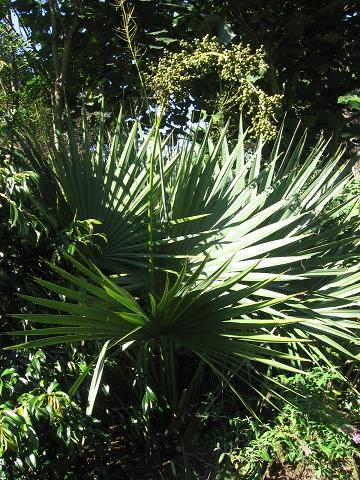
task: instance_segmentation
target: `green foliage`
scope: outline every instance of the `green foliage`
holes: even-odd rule
[[[358,87],[360,73],[358,57],[359,43],[357,32],[359,27],[359,5],[357,0],[353,0],[346,2],[322,0],[312,4],[305,0],[295,0],[291,2],[258,0],[191,0],[184,3],[182,0],[171,0],[166,3],[171,11],[172,26],[163,26],[162,36],[178,39],[192,40],[209,34],[226,43],[230,39],[237,43],[250,44],[253,50],[262,47],[266,54],[265,61],[269,67],[265,80],[270,93],[283,95],[282,103],[289,120],[298,117],[309,127],[314,127],[314,132],[324,129],[331,134],[341,132],[347,120],[343,117],[341,107],[336,103],[339,96]]]
[[[16,228],[17,233],[29,244],[38,242],[42,234],[47,233],[51,224],[45,214],[44,209],[41,204],[36,198],[39,193],[38,175],[35,172],[22,169],[20,165],[16,168],[10,156],[6,154],[0,170],[0,188],[1,186],[0,201],[1,217],[10,229]]]
[[[38,175],[33,171],[27,170],[20,158],[15,160],[9,153],[3,153],[2,158],[2,165],[0,169],[0,233],[1,237],[0,254],[0,292],[3,299],[0,308],[0,316],[2,325],[6,322],[5,315],[17,311],[22,308],[23,301],[19,298],[18,293],[34,293],[38,290],[31,285],[30,278],[34,273],[43,271],[42,263],[45,258],[59,263],[59,249],[64,248],[73,255],[80,247],[97,251],[99,235],[94,234],[94,226],[99,222],[89,219],[79,221],[75,215],[65,227],[62,220],[57,218],[54,212],[42,198],[42,185]]]
[[[62,471],[61,463],[75,455],[79,450],[84,442],[101,435],[96,424],[97,420],[87,418],[77,404],[70,400],[69,396],[59,389],[59,383],[55,380],[50,380],[48,376],[53,376],[61,370],[60,363],[54,371],[50,371],[45,364],[48,360],[42,351],[36,351],[30,358],[30,362],[24,373],[19,373],[17,369],[13,367],[3,370],[0,375],[0,479],[14,479],[33,478],[34,472],[48,472],[54,467]],[[23,367],[19,367],[19,371],[23,372]]]
[[[223,130],[220,138],[215,145],[210,136],[211,126],[203,132],[198,130],[194,138],[187,137],[173,147],[171,136],[161,137],[155,125],[147,135],[136,121],[130,131],[123,126],[120,114],[113,136],[106,140],[104,116],[100,120],[97,145],[90,144],[85,116],[82,134],[84,145],[79,147],[71,122],[67,133],[68,142],[61,139],[59,149],[52,147],[48,158],[30,137],[25,137],[17,154],[24,164],[37,173],[43,200],[55,217],[59,228],[69,228],[75,216],[79,222],[92,219],[100,222],[93,231],[105,235],[106,241],[98,237],[100,252],[94,255],[95,264],[111,273],[128,274],[120,282],[135,290],[149,282],[148,259],[153,256],[155,270],[180,271],[184,258],[188,258],[194,271],[209,254],[209,272],[221,266],[232,256],[231,269],[235,274],[259,261],[255,269],[260,275],[248,278],[264,280],[283,273],[284,264],[289,263],[292,275],[279,277],[278,282],[290,280],[306,281],[306,273],[318,268],[331,264],[331,258],[348,254],[357,255],[356,236],[341,236],[346,226],[357,232],[357,220],[334,226],[332,231],[322,231],[323,225],[342,211],[342,205],[323,211],[353,180],[344,162],[340,167],[341,150],[327,159],[326,141],[321,137],[309,152],[305,148],[306,136],[295,135],[287,148],[280,132],[271,151],[260,139],[256,147],[249,146],[247,133],[240,128],[238,141],[234,143],[227,140],[227,126]],[[152,201],[152,245],[149,245],[148,206]],[[346,206],[356,204],[358,196],[350,194]],[[158,275],[162,294],[164,276]],[[271,252],[271,258],[265,261],[262,256]],[[321,269],[315,276],[327,276]],[[150,195],[150,174],[152,182]]]
[[[145,60],[157,64],[167,46],[176,47],[182,41],[192,43],[196,38],[201,39],[206,35],[215,36],[221,44],[229,46],[231,40],[236,44],[251,45],[252,52],[262,47],[266,54],[265,62],[269,67],[263,80],[264,90],[272,95],[282,94],[284,111],[290,111],[290,117],[301,116],[308,126],[315,126],[314,131],[325,128],[330,132],[343,126],[342,110],[337,104],[337,97],[359,86],[358,39],[358,0],[346,2],[330,2],[322,0],[315,4],[300,0],[289,3],[278,0],[270,2],[263,0],[192,0],[185,2],[181,0],[156,1],[140,0],[136,2],[126,2],[129,8],[134,7],[134,16],[137,26],[135,42],[143,54],[139,69],[144,69]],[[74,16],[78,14],[78,22],[70,46],[71,54],[65,87],[69,105],[78,111],[79,98],[83,96],[91,103],[102,92],[113,107],[123,100],[130,110],[142,103],[143,89],[140,83],[136,65],[129,60],[128,44],[118,30],[122,25],[121,11],[117,10],[114,2],[87,0],[80,4],[76,1],[57,0],[58,54],[63,54],[63,41],[72,23]],[[36,56],[30,63],[32,73],[50,88],[54,78],[54,69],[49,2],[45,1],[40,4],[34,0],[4,0],[0,7],[1,20],[6,24],[9,9],[24,28],[23,32],[36,52]],[[198,90],[199,95],[209,88],[207,84],[205,89],[200,86]],[[37,98],[34,91],[33,100]]]
[[[360,97],[358,94],[354,93],[348,93],[348,94],[340,96],[338,99],[338,103],[346,105],[353,109],[358,110],[360,110]]]
[[[0,20],[0,103],[1,107],[0,122],[0,132],[1,138],[0,143],[2,147],[7,146],[11,149],[15,136],[15,132],[22,128],[31,130],[38,139],[39,143],[43,143],[46,137],[48,126],[52,119],[50,109],[46,99],[47,94],[46,77],[40,74],[35,75],[33,69],[36,62],[36,57],[29,44],[19,33],[15,32],[7,22]]]
[[[2,346],[16,349],[0,356],[7,368],[0,374],[0,479],[73,478],[79,457],[87,463],[90,443],[105,440],[92,413],[111,425],[121,425],[121,440],[132,453],[135,443],[153,454],[160,447],[161,464],[170,450],[182,450],[186,478],[196,478],[190,443],[200,445],[212,409],[217,412],[212,435],[219,433],[220,465],[214,468],[213,477],[226,478],[231,462],[244,477],[292,464],[300,475],[308,473],[346,480],[354,470],[355,444],[358,440],[359,404],[356,389],[359,378],[359,187],[340,151],[330,150],[322,136],[313,144],[299,132],[275,135],[275,114],[281,103],[292,116],[306,115],[305,123],[329,127],[352,141],[357,133],[356,112],[344,120],[349,128],[344,132],[343,104],[356,111],[359,73],[357,31],[359,15],[357,2],[266,2],[260,0],[133,2],[113,2],[58,0],[6,0],[0,4],[0,142],[0,277]],[[144,61],[153,66],[148,82],[158,102],[167,106],[166,124],[190,104],[218,112],[215,141],[211,124],[203,130],[192,122],[189,136],[161,134],[159,116],[149,129],[144,128],[152,108],[137,122],[127,119],[129,110],[139,112],[146,98],[142,67]],[[124,101],[126,115],[117,121],[114,132],[108,131],[113,114],[101,112],[98,135],[93,135],[85,112],[78,131],[66,112],[49,136],[51,92],[59,95],[79,123],[79,98],[92,107],[102,91],[112,102],[110,110],[118,111],[119,100]],[[241,109],[250,126],[244,133],[241,119],[237,139],[230,112]],[[221,439],[222,408],[230,410],[230,433]],[[106,462],[101,460],[89,475],[101,475]],[[90,384],[86,405],[80,385]],[[258,416],[269,418],[263,426]],[[221,128],[229,115],[231,124]]]
[[[23,303],[17,295],[21,291],[33,292],[29,276],[33,274],[34,270],[38,271],[41,256],[48,258],[52,242],[47,235],[51,226],[48,222],[46,216],[41,215],[34,206],[33,200],[39,198],[37,175],[33,172],[20,167],[16,168],[11,160],[10,156],[3,157],[0,172],[0,233],[1,237],[0,254],[0,292],[2,299],[0,309],[1,327],[6,321],[5,315],[19,310]]]
[[[255,472],[262,473],[276,467],[291,465],[298,476],[305,475],[306,471],[314,474],[316,478],[353,479],[356,469],[355,460],[358,455],[353,433],[357,429],[350,424],[360,418],[359,405],[356,392],[352,394],[351,416],[344,411],[339,410],[337,389],[343,378],[333,369],[315,368],[307,375],[296,375],[292,377],[279,376],[278,380],[290,389],[287,396],[288,402],[283,404],[280,410],[272,421],[265,425],[258,424],[256,420],[230,419],[230,425],[239,435],[233,442],[234,447],[229,454],[237,473],[236,478],[254,478]],[[244,445],[236,447],[236,443]]]
[[[276,128],[274,124],[274,115],[280,105],[281,95],[268,96],[260,87],[255,85],[258,79],[262,78],[267,68],[264,59],[265,53],[260,47],[252,54],[249,46],[234,44],[226,47],[220,44],[216,39],[206,36],[190,43],[185,41],[180,42],[181,52],[166,51],[159,61],[153,64],[150,73],[147,77],[147,82],[155,98],[162,104],[170,101],[181,102],[186,101],[190,95],[194,95],[196,104],[204,104],[210,113],[217,112],[223,115],[235,108],[245,113],[251,125],[249,132],[255,135],[262,134],[265,139],[273,139],[276,134]],[[202,85],[200,91],[193,90],[194,85]],[[202,87],[206,83],[206,90]]]
[[[347,205],[340,205],[325,209],[352,179],[346,165],[339,166],[341,152],[326,157],[326,142],[320,138],[307,155],[304,151],[305,136],[298,138],[281,154],[281,133],[269,154],[260,139],[256,147],[248,147],[241,126],[238,141],[233,144],[226,139],[226,127],[216,145],[210,138],[210,128],[176,145],[159,134],[159,120],[146,136],[136,122],[130,131],[123,130],[120,117],[112,137],[106,140],[104,118],[100,124],[97,146],[89,144],[85,119],[83,126],[84,145],[79,149],[70,119],[66,138],[52,152],[50,163],[29,140],[23,140],[22,156],[52,190],[52,196],[42,195],[64,225],[75,217],[95,229],[91,240],[98,242],[98,250],[83,250],[97,265],[113,275],[110,279],[97,268],[67,257],[71,265],[70,271],[49,263],[49,267],[62,281],[35,279],[40,286],[52,292],[52,296],[22,296],[40,308],[40,313],[24,312],[14,316],[35,325],[25,335],[40,338],[20,344],[13,348],[41,347],[90,340],[104,342],[91,366],[95,366],[89,397],[88,414],[92,410],[107,356],[115,354],[124,357],[123,377],[134,393],[133,402],[141,413],[137,421],[148,440],[153,428],[190,437],[197,423],[190,420],[190,412],[199,407],[204,393],[216,396],[226,387],[231,388],[242,402],[247,403],[233,382],[240,379],[260,394],[265,378],[270,391],[273,373],[280,369],[300,372],[306,362],[331,364],[337,361],[335,351],[354,359],[353,345],[358,346],[359,267],[347,264],[358,257],[358,222],[347,217],[328,229],[328,225]],[[356,205],[359,198],[350,196],[348,205]],[[200,383],[208,375],[212,378],[211,385]],[[23,336],[23,330],[10,334]]]
[[[19,23],[31,49],[29,53],[35,53],[30,61],[31,76],[45,82],[47,91],[46,100],[50,100],[49,95],[58,74],[55,62],[53,46],[57,55],[58,64],[62,62],[65,49],[65,38],[69,39],[69,31],[72,31],[72,38],[66,42],[69,56],[66,62],[68,66],[64,80],[68,104],[79,113],[80,97],[91,105],[98,96],[103,94],[110,103],[116,107],[123,100],[130,109],[142,103],[143,95],[136,68],[131,62],[127,43],[118,32],[123,23],[121,13],[117,8],[116,3],[99,0],[85,0],[80,3],[76,0],[59,0],[53,1],[55,16],[51,19],[50,1],[39,2],[35,0],[4,0],[0,6],[0,21],[6,25],[10,24],[8,17],[10,11],[13,19],[18,19]],[[139,25],[137,40],[143,50],[154,41],[147,33],[150,18],[153,30],[159,30],[164,23],[169,24],[168,8],[160,2],[141,1],[137,3],[135,15]],[[147,57],[157,57],[158,51],[148,48]],[[51,31],[53,19],[56,25],[55,32]],[[33,95],[32,101],[37,101],[36,95]],[[34,107],[32,115],[37,113]]]

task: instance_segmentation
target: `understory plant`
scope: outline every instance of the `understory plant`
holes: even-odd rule
[[[345,204],[332,207],[332,202],[353,179],[340,149],[333,155],[327,155],[327,142],[321,137],[309,148],[306,144],[306,135],[296,132],[289,144],[283,145],[281,130],[272,147],[264,143],[261,135],[256,143],[250,142],[240,120],[238,139],[228,140],[226,126],[215,144],[211,138],[211,126],[190,136],[178,139],[160,134],[158,117],[148,133],[136,121],[130,130],[125,128],[120,114],[112,135],[106,133],[104,114],[100,120],[98,143],[90,144],[85,115],[82,130],[83,143],[78,144],[71,120],[67,119],[66,135],[58,136],[58,143],[49,147],[50,157],[46,157],[32,140],[23,136],[17,155],[38,174],[43,199],[54,216],[69,225],[74,217],[94,226],[96,249],[84,244],[81,257],[74,258],[64,253],[69,268],[49,263],[48,267],[60,280],[34,279],[47,292],[43,297],[23,296],[29,303],[28,310],[13,316],[31,327],[25,331],[28,340],[10,348],[29,348],[88,341],[100,342],[99,352],[77,383],[78,387],[88,371],[94,367],[87,412],[91,414],[107,357],[117,355],[128,395],[140,414],[134,421],[147,441],[154,432],[158,442],[180,437],[189,441],[198,426],[197,412],[204,412],[226,388],[251,411],[244,389],[268,398],[268,391],[279,397],[277,373],[282,370],[300,373],[312,365],[335,363],[339,352],[354,361],[358,359],[360,286],[359,247],[359,220],[353,216],[359,196],[350,196]],[[331,222],[344,208],[347,214],[338,222]],[[210,399],[205,407],[202,403],[205,394]],[[31,304],[42,310],[33,314]],[[24,336],[24,329],[10,334]]]
[[[61,378],[63,366],[59,361],[51,372],[46,364],[49,360],[43,351],[39,350],[29,356],[29,363],[25,368],[16,357],[11,363],[15,365],[0,371],[0,476],[1,480],[37,478],[38,473],[51,474],[55,479],[63,472],[63,478],[71,478],[66,476],[68,472],[66,462],[75,460],[85,442],[90,443],[96,438],[104,441],[105,435],[100,432],[97,419],[87,417],[78,404],[70,399],[69,395],[62,391],[56,377]]]
[[[314,478],[349,479],[357,478],[356,462],[359,457],[358,445],[360,441],[358,426],[360,415],[360,406],[357,392],[351,387],[347,390],[351,400],[351,411],[346,411],[342,402],[343,398],[338,393],[343,381],[338,372],[330,368],[315,367],[306,375],[280,376],[279,381],[291,388],[287,396],[287,401],[282,404],[278,412],[273,412],[274,416],[267,424],[261,424],[254,418],[229,418],[229,434],[223,437],[223,443],[231,451],[220,453],[221,462],[228,457],[234,469],[234,476],[239,479],[264,478],[267,472],[284,472],[290,468],[299,479],[312,474]],[[216,451],[222,451],[219,443]]]

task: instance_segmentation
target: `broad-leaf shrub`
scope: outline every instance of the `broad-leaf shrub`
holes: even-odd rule
[[[74,460],[86,438],[88,443],[95,437],[101,438],[101,434],[96,420],[87,418],[80,407],[64,392],[60,389],[57,381],[51,381],[42,377],[49,377],[45,365],[47,360],[44,352],[39,350],[33,355],[25,373],[11,366],[0,373],[0,478],[5,480],[12,479],[35,478],[35,472],[51,472],[54,468],[60,471],[64,468],[61,463],[70,459]]]
[[[339,389],[342,383],[342,376],[332,369],[315,367],[306,376],[297,374],[289,377],[281,375],[278,380],[292,390],[288,392],[287,400],[271,421],[262,425],[254,419],[233,418],[229,420],[229,437],[221,439],[226,447],[233,445],[232,452],[221,452],[221,460],[228,456],[236,472],[236,479],[248,478],[252,475],[289,468],[299,477],[312,474],[317,478],[350,479],[356,477],[356,462],[359,457],[357,445],[360,441],[357,435],[357,423],[360,417],[360,409],[357,392],[349,387],[348,392],[351,396],[351,409],[348,413],[342,404]],[[217,448],[218,452],[222,450],[220,443]]]

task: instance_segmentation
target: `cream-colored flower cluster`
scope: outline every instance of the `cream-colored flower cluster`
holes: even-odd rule
[[[150,66],[151,72],[147,77],[147,83],[154,96],[159,103],[166,104],[171,97],[176,101],[183,101],[187,99],[196,80],[207,82],[211,79],[217,78],[219,83],[219,91],[216,95],[208,88],[202,88],[201,99],[210,110],[222,114],[236,108],[245,114],[251,123],[250,134],[262,134],[265,139],[272,139],[276,135],[275,114],[280,105],[281,95],[268,95],[260,87],[256,85],[256,81],[263,76],[267,68],[264,58],[265,54],[261,47],[252,53],[249,45],[237,44],[226,47],[218,43],[216,39],[206,35],[203,39],[196,39],[192,42],[181,41],[180,46],[181,50],[177,52],[166,51],[158,63]]]

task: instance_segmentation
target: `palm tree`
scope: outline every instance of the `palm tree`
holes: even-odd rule
[[[99,223],[98,230],[106,238],[91,261],[66,255],[71,267],[69,271],[49,265],[64,282],[58,283],[35,279],[56,296],[37,298],[25,296],[29,301],[55,313],[23,313],[15,316],[32,324],[48,324],[45,328],[39,326],[25,332],[28,337],[41,337],[11,348],[38,347],[90,340],[102,342],[100,353],[93,363],[95,367],[89,398],[88,413],[92,410],[106,356],[119,348],[134,367],[134,382],[140,385],[141,398],[176,417],[178,426],[186,415],[186,410],[198,393],[200,380],[209,370],[219,380],[213,394],[228,386],[245,402],[244,398],[235,386],[237,377],[260,393],[265,376],[269,389],[276,369],[303,371],[309,363],[334,362],[329,350],[356,359],[352,345],[358,345],[360,286],[360,268],[356,263],[359,253],[359,221],[352,214],[360,198],[351,195],[342,205],[333,203],[352,179],[340,150],[330,157],[326,153],[327,143],[321,136],[310,150],[306,148],[306,135],[296,133],[284,150],[281,130],[271,150],[259,137],[256,145],[249,143],[240,123],[238,140],[228,141],[226,126],[215,145],[211,138],[211,126],[175,143],[171,135],[164,137],[159,133],[159,121],[145,134],[136,121],[129,131],[123,129],[120,115],[113,134],[106,138],[104,117],[100,119],[98,140],[95,149],[90,143],[85,120],[82,128],[83,144],[79,147],[70,118],[66,137],[47,159],[28,139],[23,142],[23,151],[33,169],[53,187],[53,194],[48,201],[60,218],[96,219]],[[192,359],[193,371],[185,385],[180,374],[185,357]]]

